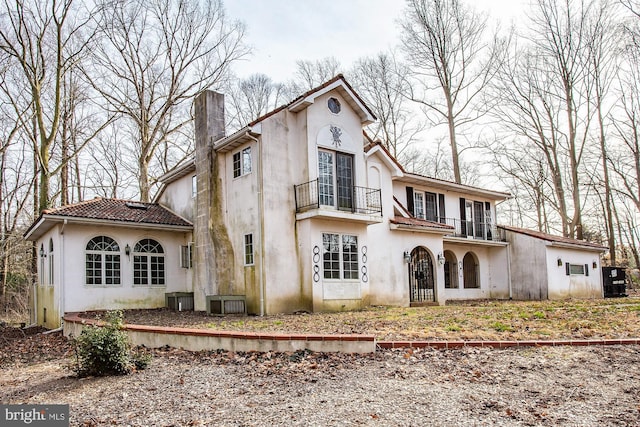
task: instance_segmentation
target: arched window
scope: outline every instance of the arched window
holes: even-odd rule
[[[120,285],[121,281],[120,256],[120,250],[118,244],[111,238],[104,236],[98,236],[90,240],[86,247],[86,285]]]
[[[143,239],[136,243],[133,253],[134,261],[134,285],[154,285],[161,286],[165,285],[165,264],[163,247],[160,243],[152,239]]]
[[[445,284],[445,288],[449,288],[453,289],[458,288],[458,273],[457,260],[454,253],[450,251],[444,251],[445,261],[444,266]]]
[[[463,259],[463,268],[464,288],[480,288],[480,284],[478,266],[477,258],[472,252],[468,252]]]
[[[49,251],[48,258],[49,266],[48,264],[49,269],[49,273],[48,282],[51,286],[52,284],[53,286],[55,277],[54,276],[54,248],[53,241],[50,237],[49,244]]]

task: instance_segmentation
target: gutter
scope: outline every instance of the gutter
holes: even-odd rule
[[[60,291],[59,310],[58,312],[61,317],[64,317],[65,311],[65,284],[64,275],[65,267],[60,267],[60,281],[59,285]],[[61,266],[64,262],[65,258],[64,254],[65,242],[64,235],[65,227],[68,222],[66,218],[63,222],[60,232],[61,240],[60,246],[61,248],[60,260],[59,262]],[[53,268],[56,268],[55,263]]]
[[[265,252],[264,225],[264,195],[262,155],[262,145],[259,140],[247,131],[246,136],[255,142],[257,147],[258,153],[257,173],[258,189],[257,195],[258,201],[258,207],[257,211],[259,230],[260,249],[259,266],[260,270],[259,281],[260,316],[265,316],[265,283],[264,256]]]

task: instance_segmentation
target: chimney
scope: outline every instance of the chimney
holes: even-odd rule
[[[216,251],[209,227],[210,218],[215,214],[212,210],[212,185],[218,176],[211,176],[214,172],[212,162],[218,162],[212,148],[213,142],[225,136],[224,95],[213,91],[204,91],[197,96],[194,102],[195,124],[195,160],[197,183],[197,194],[195,210],[194,233],[195,248],[194,259],[194,301],[196,310],[206,310],[206,296],[218,294],[217,276],[215,271]]]

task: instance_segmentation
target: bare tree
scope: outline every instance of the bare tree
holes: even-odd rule
[[[402,24],[402,41],[404,50],[413,72],[408,96],[423,106],[427,113],[433,113],[434,117],[428,116],[434,124],[446,123],[448,130],[454,179],[458,184],[462,182],[460,162],[460,143],[458,136],[461,128],[477,119],[485,110],[473,103],[494,75],[500,62],[500,53],[504,48],[495,43],[491,44],[486,42],[485,33],[487,22],[486,16],[476,13],[458,0],[408,0],[406,17]]]
[[[587,22],[587,40],[586,47],[588,51],[590,79],[593,83],[593,94],[592,101],[594,105],[599,133],[597,139],[599,140],[600,158],[602,169],[602,185],[604,189],[604,200],[601,205],[605,221],[605,233],[610,253],[610,265],[616,265],[616,244],[614,222],[614,209],[613,196],[608,158],[607,126],[605,120],[608,94],[614,81],[617,62],[615,53],[620,45],[620,32],[615,22],[613,6],[608,1],[604,1],[595,6],[590,18]]]
[[[331,79],[341,72],[341,66],[338,60],[334,57],[327,57],[322,59],[314,61],[310,60],[300,60],[296,61],[296,69],[293,81],[289,83],[290,95],[297,96]]]
[[[407,156],[407,148],[416,141],[425,127],[408,104],[408,100],[404,95],[407,91],[407,76],[409,71],[407,66],[398,62],[392,54],[381,53],[374,57],[359,59],[349,73],[349,80],[378,118],[377,122],[369,126],[368,132],[373,139],[379,139],[388,150],[403,164],[412,161],[414,156]]]
[[[286,90],[284,84],[277,83],[273,82],[271,78],[264,74],[256,73],[244,79],[234,79],[225,91],[226,98],[225,99],[228,103],[227,115],[228,125],[230,129],[237,129],[241,127],[283,104],[288,100],[285,96]]]
[[[151,189],[156,177],[165,171],[161,158],[172,166],[179,162],[187,147],[191,147],[192,137],[182,138],[191,133],[187,130],[192,120],[190,112],[191,101],[200,91],[220,86],[228,74],[231,65],[248,52],[242,44],[244,28],[240,22],[231,22],[226,18],[221,0],[202,2],[194,0],[116,0],[112,1],[102,0],[99,25],[103,42],[94,52],[93,59],[98,69],[97,76],[88,74],[93,86],[104,98],[108,104],[108,109],[130,123],[122,128],[130,130],[137,169],[138,186],[141,200],[148,201],[151,197]],[[170,150],[180,146],[175,152],[156,153],[160,147]]]
[[[63,101],[62,89],[65,77],[85,51],[93,36],[92,31],[84,31],[87,26],[89,13],[73,6],[73,0],[57,0],[46,2],[27,0],[17,0],[13,2],[6,0],[1,3],[0,21],[0,50],[20,74],[25,86],[16,85],[4,91],[27,91],[29,104],[32,109],[34,145],[39,168],[38,197],[38,208],[40,212],[51,204],[50,181],[60,170],[60,165],[56,168],[51,163],[52,150],[59,131]]]

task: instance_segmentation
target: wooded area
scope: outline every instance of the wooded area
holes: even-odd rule
[[[371,57],[364,57],[345,69],[336,58],[299,60],[289,82],[276,82],[263,73],[240,78],[233,75],[234,64],[251,52],[244,42],[245,25],[225,15],[222,0],[99,0],[91,3],[80,0],[2,0],[0,7],[0,241],[0,294],[4,308],[25,309],[24,296],[31,283],[35,249],[20,238],[26,227],[45,209],[99,196],[150,201],[158,189],[157,178],[193,153],[192,101],[198,92],[209,88],[227,94],[228,129],[232,131],[342,72],[379,118],[367,131],[373,139],[379,139],[409,171],[464,183],[510,191],[515,197],[499,206],[499,222],[601,243],[610,247],[609,264],[640,266],[638,250],[640,199],[640,2],[633,0],[535,0],[518,28],[492,27],[489,17],[474,10],[471,2],[455,0],[406,0],[406,11],[398,27],[398,47]]]

